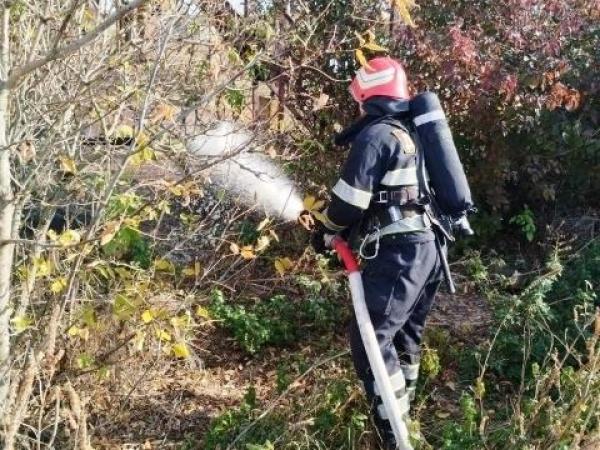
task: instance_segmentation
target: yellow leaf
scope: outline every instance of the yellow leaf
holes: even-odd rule
[[[255,255],[253,246],[250,245],[242,247],[240,254],[242,258],[248,260],[256,258],[256,255]]]
[[[131,126],[127,125],[122,125],[117,128],[115,135],[119,138],[132,138],[135,134],[133,129]]]
[[[234,243],[233,242],[230,246],[230,248],[231,252],[235,255],[238,255],[240,253],[240,249],[238,245]]]
[[[68,336],[73,337],[74,337],[78,336],[81,329],[78,326],[74,325],[67,330],[67,332]]]
[[[15,316],[11,321],[13,327],[17,333],[21,333],[27,329],[33,324],[33,320],[29,317],[25,315]]]
[[[327,219],[325,215],[320,212],[316,211],[311,212],[311,213],[314,217],[316,219],[323,223],[327,223]]]
[[[363,51],[361,49],[357,49],[356,51],[355,49],[355,57],[361,66],[366,68],[372,70],[372,68],[368,63]]]
[[[182,270],[182,274],[187,277],[194,277],[196,276],[196,272],[194,266],[190,266]]]
[[[85,327],[83,328],[74,325],[69,328],[67,332],[68,336],[74,338],[74,337],[78,337],[82,339],[83,341],[87,341],[89,338],[89,329]]]
[[[475,398],[479,400],[483,399],[484,395],[485,395],[486,389],[485,384],[481,377],[477,377],[475,385],[473,389]]]
[[[275,268],[278,273],[283,277],[287,271],[293,267],[293,262],[289,257],[286,257],[282,258],[277,258],[274,263]]]
[[[144,344],[146,335],[146,333],[142,331],[137,331],[135,336],[132,342],[135,350],[141,352],[143,349]]]
[[[173,273],[175,272],[175,268],[172,262],[168,260],[164,259],[158,259],[154,261],[154,267],[156,271]]]
[[[363,48],[374,52],[387,52],[387,49],[375,43],[371,42],[366,44],[365,45],[361,47]]]
[[[304,208],[308,211],[313,212],[314,210],[318,210],[322,208],[323,207],[325,202],[321,200],[317,200],[314,196],[310,195],[306,197],[305,198],[303,202],[304,206]]]
[[[79,232],[75,230],[68,229],[63,232],[58,239],[58,243],[64,246],[66,246],[76,244],[80,242],[81,241],[81,237]]]
[[[142,313],[141,318],[142,321],[147,324],[153,321],[154,320],[154,316],[151,310],[147,309]]]
[[[195,313],[196,316],[205,319],[210,319],[210,315],[209,310],[202,306],[197,306]]]
[[[156,153],[151,147],[147,146],[143,146],[131,157],[130,161],[134,166],[138,166],[146,162],[156,160]]]
[[[161,329],[159,329],[155,331],[157,336],[161,341],[168,342],[172,340],[171,335],[166,331]]]
[[[43,258],[35,258],[33,262],[34,267],[36,270],[36,277],[45,277],[51,274],[53,270],[53,266],[50,261]]]
[[[81,319],[85,325],[89,327],[93,327],[97,323],[96,316],[96,312],[94,308],[94,307],[87,305],[83,307],[81,314]]]
[[[354,33],[356,37],[359,42],[359,46],[363,46],[366,42],[364,38],[359,33],[355,31]]]
[[[115,296],[113,308],[113,314],[120,320],[126,320],[130,318],[133,314],[135,310],[135,306],[133,302],[128,298],[121,294]]]
[[[55,294],[58,294],[64,290],[67,286],[67,280],[63,277],[61,277],[56,279],[51,283],[50,288],[51,292]]]
[[[199,277],[202,273],[202,267],[199,261],[196,261],[193,266],[190,266],[182,270],[183,275],[189,277]]]
[[[309,195],[305,197],[303,201],[304,208],[309,211],[312,210],[314,204],[316,200],[315,196]]]
[[[258,238],[257,243],[255,248],[256,252],[259,252],[265,249],[270,245],[270,241],[269,237],[265,236],[260,236],[262,237]]]
[[[66,156],[62,156],[58,159],[60,160],[61,170],[65,173],[75,174],[77,171],[76,165],[73,159],[70,158]]]
[[[416,26],[411,16],[410,11],[412,9],[416,6],[415,0],[390,0],[390,3],[399,14],[403,21],[408,25],[412,27]]]
[[[81,329],[79,333],[79,336],[83,341],[87,341],[89,338],[89,329],[86,327],[85,327]]]
[[[139,217],[131,217],[129,218],[125,218],[123,222],[123,224],[127,227],[137,230],[139,227],[141,220]]]
[[[179,358],[188,358],[190,354],[188,349],[185,343],[177,343],[172,346],[172,350],[175,356]]]
[[[313,206],[313,211],[318,210],[319,210],[324,206],[325,202],[322,200],[320,200],[316,202],[315,203]]]
[[[192,320],[190,315],[187,313],[179,316],[173,317],[170,320],[171,325],[176,329],[186,329],[190,325]]]

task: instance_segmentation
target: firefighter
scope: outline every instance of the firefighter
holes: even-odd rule
[[[420,348],[426,319],[443,276],[440,258],[431,222],[422,205],[419,185],[417,148],[410,134],[409,111],[409,97],[406,75],[401,64],[388,56],[382,56],[372,59],[358,71],[350,86],[352,96],[359,104],[362,117],[336,137],[336,145],[352,144],[340,178],[331,191],[331,201],[321,216],[322,221],[313,233],[311,243],[317,253],[325,253],[325,235],[344,234],[359,226],[365,235],[360,246],[360,253],[364,261],[362,274],[367,305],[383,357],[401,409],[407,416],[419,372]],[[374,421],[378,428],[385,448],[396,448],[392,430],[376,388],[355,318],[350,326],[350,342],[354,366],[373,410]]]

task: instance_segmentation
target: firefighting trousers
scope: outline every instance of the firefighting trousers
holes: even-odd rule
[[[420,346],[426,319],[443,276],[438,252],[431,232],[427,238],[418,240],[403,236],[396,240],[382,242],[376,259],[369,260],[362,273],[366,302],[382,355],[393,385],[403,392],[408,388],[413,390],[417,379],[420,355]],[[364,385],[367,397],[370,403],[377,404],[377,394],[373,377],[355,318],[350,323],[350,341],[354,365],[358,376]]]

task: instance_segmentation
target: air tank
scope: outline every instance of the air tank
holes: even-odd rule
[[[436,94],[431,92],[424,92],[414,97],[410,102],[410,112],[420,144],[434,197],[442,213],[453,218],[459,218],[473,208],[473,203],[470,188],[451,133],[444,111]]]

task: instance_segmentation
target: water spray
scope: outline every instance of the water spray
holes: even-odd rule
[[[296,221],[304,208],[302,200],[293,182],[268,156],[253,150],[253,136],[247,131],[236,126],[231,122],[222,121],[215,127],[204,134],[196,136],[188,145],[188,151],[211,166],[203,173],[216,185],[237,196],[239,201],[247,205],[263,209],[267,214],[277,216],[286,221]]]

